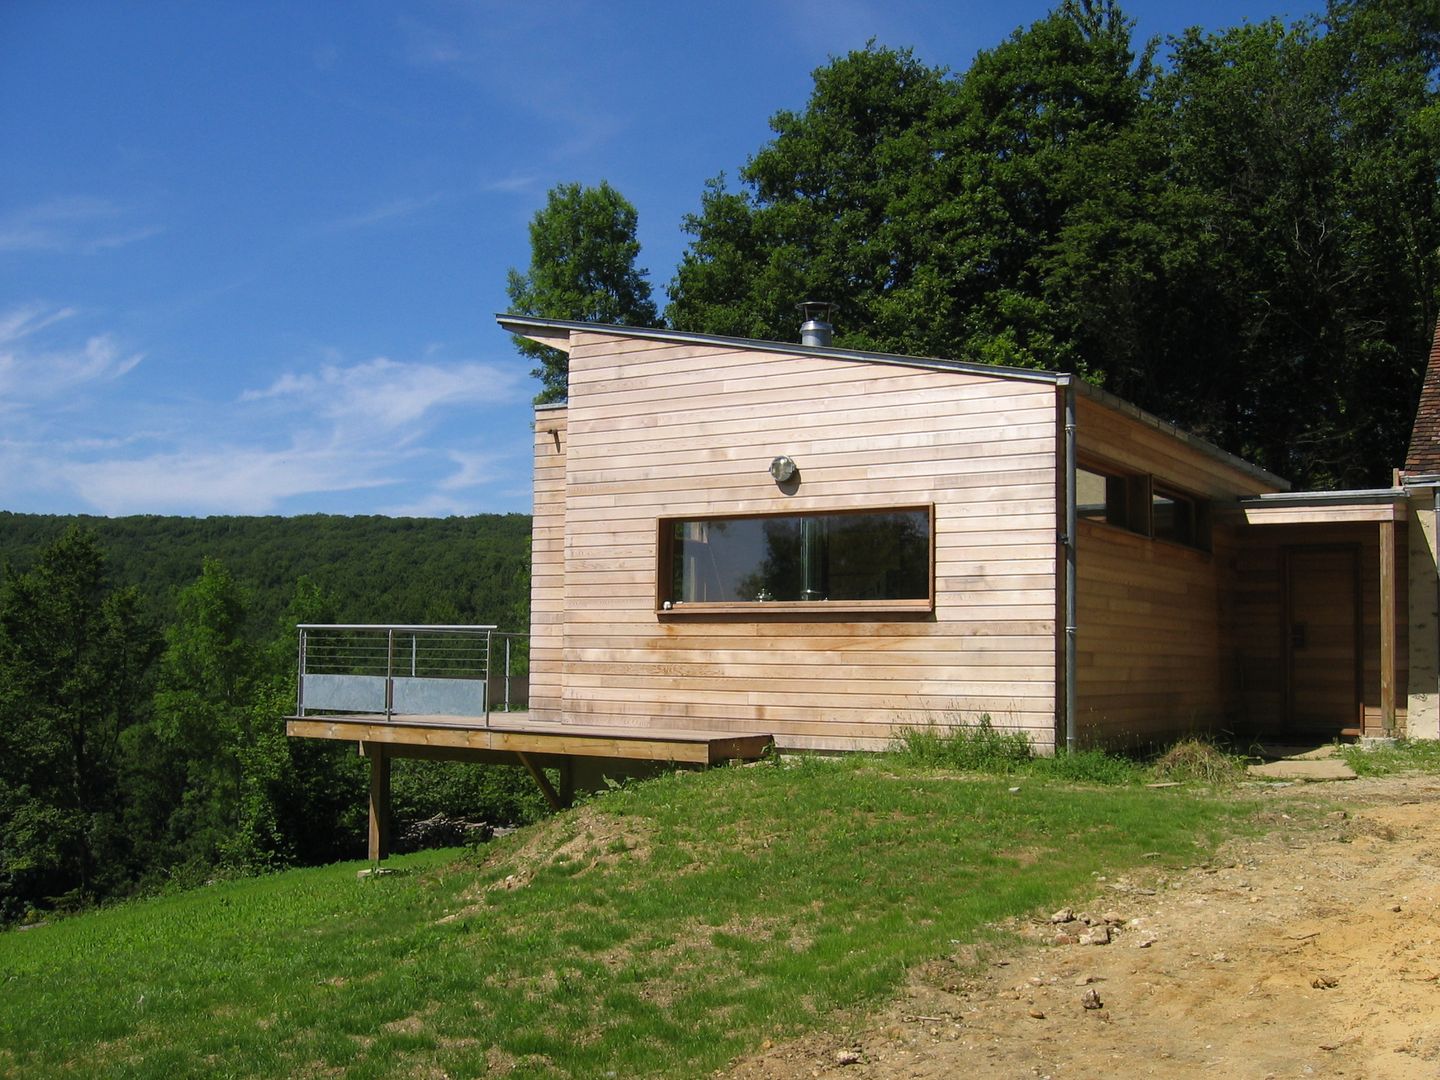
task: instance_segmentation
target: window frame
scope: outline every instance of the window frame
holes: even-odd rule
[[[1079,515],[1079,520],[1102,527],[1119,530],[1150,540],[1205,554],[1212,553],[1211,520],[1211,500],[1149,473],[1143,473],[1084,455],[1076,461],[1076,468],[1104,478],[1107,485],[1106,517]],[[1155,535],[1154,502],[1157,497],[1188,506],[1190,520],[1188,538]],[[1109,493],[1111,484],[1122,485],[1125,493],[1125,505],[1121,508],[1124,522],[1110,520]]]
[[[924,616],[934,614],[936,593],[936,516],[934,503],[908,503],[899,505],[855,506],[815,509],[784,508],[778,510],[721,514],[717,513],[681,514],[659,517],[656,521],[656,577],[654,595],[655,614],[663,620],[718,616],[758,619],[778,616],[792,618],[803,615],[819,620],[836,615]],[[928,525],[928,545],[926,575],[927,597],[907,599],[776,601],[675,601],[669,596],[674,572],[673,526],[679,522],[726,521],[794,517],[833,517],[849,515],[911,513],[925,513]]]

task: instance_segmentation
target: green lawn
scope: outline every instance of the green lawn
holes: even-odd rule
[[[132,904],[0,937],[0,1074],[15,1076],[476,1076],[513,1067],[513,1075],[570,1077],[703,1074],[768,1037],[782,1037],[822,1022],[836,1010],[893,994],[907,967],[984,936],[993,920],[1082,895],[1096,870],[1161,865],[1193,862],[1245,815],[1245,804],[1184,789],[1076,788],[1030,779],[959,779],[881,758],[681,774],[614,793],[474,853],[436,852],[392,860],[401,873],[358,881],[356,863],[220,884],[188,894]]]

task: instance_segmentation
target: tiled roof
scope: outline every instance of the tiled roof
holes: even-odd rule
[[[1440,473],[1440,324],[1438,322],[1424,377],[1404,470],[1408,474],[1429,474]]]

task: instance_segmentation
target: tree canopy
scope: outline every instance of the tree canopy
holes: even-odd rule
[[[1114,0],[1064,0],[1052,13],[986,51],[961,75],[921,64],[910,51],[870,45],[820,68],[806,110],[775,114],[772,139],[741,168],[739,189],[712,180],[685,226],[692,239],[670,286],[667,320],[679,330],[793,339],[797,299],[828,299],[837,305],[837,345],[1073,372],[1306,486],[1384,483],[1403,451],[1440,284],[1440,4],[1382,0],[1335,0],[1324,17],[1286,26],[1272,20],[1211,33],[1192,30],[1166,45],[1134,46],[1132,22]]]
[[[558,185],[549,192],[546,206],[537,211],[529,227],[532,255],[529,272],[510,271],[507,289],[514,312],[542,317],[635,326],[658,326],[658,313],[652,299],[646,271],[637,267],[640,246],[636,238],[637,216],[634,206],[604,180],[597,188],[571,183]],[[559,350],[517,337],[518,351],[540,362],[532,373],[543,381],[537,403],[564,401],[567,392],[568,356]]]

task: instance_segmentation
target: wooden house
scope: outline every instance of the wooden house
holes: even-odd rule
[[[499,680],[496,627],[302,626],[299,693],[289,735],[356,742],[370,762],[370,857],[388,851],[390,762],[394,756],[523,763],[554,805],[627,762],[712,763],[780,750],[883,750],[904,727],[980,723],[1026,733],[1037,749],[1155,743],[1197,731],[1307,740],[1379,735],[1440,738],[1440,584],[1436,568],[1440,440],[1440,342],[1432,353],[1408,461],[1390,489],[1291,493],[1285,481],[1069,375],[832,348],[824,339],[789,344],[501,315],[504,329],[569,353],[569,402],[535,410],[532,599],[527,710],[513,711],[508,664]]]
[[[1440,483],[1440,438],[1404,485],[1377,491],[1293,493],[1281,479],[1069,375],[849,350],[502,315],[502,328],[569,353],[569,401],[536,410],[530,715],[535,721],[616,729],[675,728],[772,735],[779,748],[835,751],[884,749],[903,726],[979,722],[1027,732],[1037,748],[1154,742],[1191,732],[1220,730],[1311,739],[1402,732],[1420,704],[1419,734],[1435,735],[1434,487]],[[1409,668],[1429,687],[1406,698]],[[1440,416],[1440,374],[1428,391]],[[1411,634],[1409,610],[1429,621]],[[1407,585],[1407,563],[1424,572]]]

